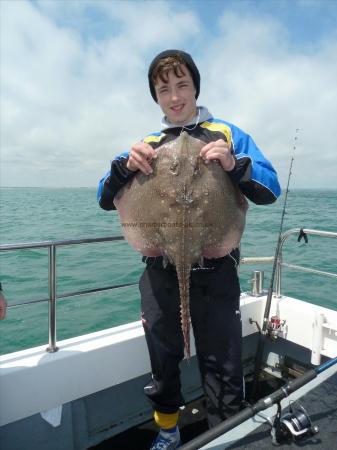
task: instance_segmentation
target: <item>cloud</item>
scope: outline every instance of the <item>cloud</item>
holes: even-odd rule
[[[67,2],[34,1],[2,2],[1,71],[1,102],[2,118],[1,141],[1,171],[2,185],[16,186],[31,185],[56,186],[94,186],[109,166],[109,160],[148,133],[160,128],[160,111],[150,97],[147,84],[147,66],[156,53],[166,48],[178,47],[192,52],[202,73],[201,103],[206,104],[216,116],[233,122],[251,134],[279,171],[283,185],[287,173],[295,129],[301,128],[294,173],[294,185],[302,187],[335,186],[336,160],[334,153],[333,135],[337,104],[336,80],[337,42],[336,35],[326,35],[314,44],[294,45],[289,30],[276,16],[234,12],[224,7],[211,34],[201,14],[192,8],[176,7],[170,2],[143,2],[135,9],[136,2],[73,1]]]
[[[148,2],[137,15],[131,14],[134,3],[121,3],[117,9],[115,2],[100,2],[96,8],[104,16],[105,26],[111,23],[108,37],[102,40],[92,36],[87,39],[83,38],[85,30],[69,28],[67,15],[63,23],[59,2],[41,2],[36,5],[26,2],[14,2],[3,7],[3,46],[2,50],[4,66],[1,76],[2,89],[4,93],[2,108],[4,117],[2,138],[2,185],[34,185],[45,182],[51,185],[95,185],[103,170],[107,170],[111,158],[150,131],[147,122],[159,124],[156,108],[149,100],[144,61],[148,52],[158,47],[158,39],[166,45],[181,45],[184,38],[198,34],[198,20],[192,13],[172,14],[168,23],[169,6],[165,4],[152,5]],[[88,13],[81,2],[70,2],[71,18],[75,12],[81,24],[85,24],[85,17]],[[144,115],[144,107],[147,103],[148,112]],[[171,27],[175,27],[175,34],[170,33]],[[189,31],[184,30],[187,23]]]
[[[268,17],[239,16],[232,13],[225,13],[220,22],[220,30],[217,41],[211,48],[203,62],[203,73],[209,66],[208,84],[203,87],[203,98],[207,99],[216,113],[241,126],[252,135],[280,172],[281,181],[285,184],[291,157],[296,127],[300,129],[297,147],[295,154],[295,167],[292,183],[298,187],[315,187],[322,186],[337,187],[335,177],[337,166],[334,148],[333,136],[337,114],[337,40],[326,39],[311,46],[293,46],[287,28],[275,19]],[[225,54],[225,58],[218,56]]]

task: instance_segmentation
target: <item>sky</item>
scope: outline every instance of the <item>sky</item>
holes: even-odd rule
[[[150,95],[147,80],[148,67],[154,56],[164,49],[177,48],[191,53],[201,73],[201,92],[197,104],[207,106],[214,116],[235,124],[250,135],[277,170],[282,187],[286,186],[291,159],[294,155],[291,188],[337,188],[337,145],[335,141],[337,121],[337,0],[234,0],[187,0],[183,1],[129,0],[0,0],[1,50],[0,56],[1,118],[0,140],[1,146],[1,186],[84,187],[95,187],[108,170],[112,159],[151,132],[160,130],[161,111]],[[295,146],[295,129],[299,130]]]

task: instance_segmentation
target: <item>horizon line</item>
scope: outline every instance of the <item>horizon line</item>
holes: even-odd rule
[[[97,189],[97,186],[0,186],[0,189],[53,189]],[[337,190],[337,187],[318,186],[316,187],[294,187],[290,190],[313,190],[318,189],[333,190]],[[281,187],[282,191],[286,188],[282,187]]]

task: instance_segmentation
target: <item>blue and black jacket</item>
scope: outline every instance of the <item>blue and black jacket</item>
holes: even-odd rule
[[[216,119],[211,117],[189,130],[184,128],[190,135],[207,143],[221,139],[231,143],[233,154],[235,158],[235,166],[232,171],[227,172],[232,181],[238,185],[242,192],[248,199],[257,204],[269,204],[275,202],[281,191],[276,172],[271,164],[264,156],[250,136],[237,127],[223,120]],[[106,210],[116,209],[113,200],[118,191],[132,179],[136,172],[127,169],[128,151],[117,156],[111,163],[111,170],[100,180],[98,194],[99,205]],[[160,132],[152,133],[142,141],[151,145],[154,149],[177,138],[181,134],[182,127],[170,127]]]

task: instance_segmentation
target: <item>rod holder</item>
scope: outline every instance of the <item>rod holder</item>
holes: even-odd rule
[[[252,272],[251,285],[251,295],[256,297],[264,295],[263,289],[264,287],[264,271],[259,271],[257,270]]]

